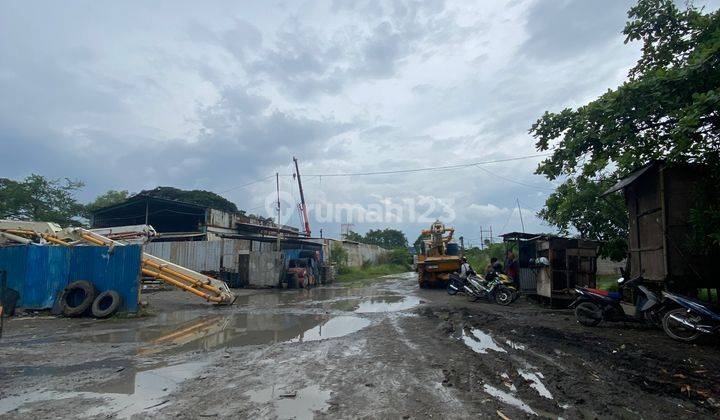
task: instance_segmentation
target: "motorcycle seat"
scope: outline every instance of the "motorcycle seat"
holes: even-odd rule
[[[611,292],[604,290],[592,288],[583,288],[589,292],[597,294],[602,296],[606,296],[612,299],[618,300],[622,297],[621,296],[619,292]]]

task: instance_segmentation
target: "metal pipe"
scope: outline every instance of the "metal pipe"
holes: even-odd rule
[[[178,277],[182,280],[189,282],[195,286],[199,286],[215,293],[219,295],[223,292],[218,288],[210,284],[205,283],[201,280],[195,279],[182,273],[157,263],[149,259],[143,258],[143,263],[151,267],[156,269]]]
[[[146,268],[142,268],[142,273],[151,277],[163,280],[165,282],[201,297],[209,301],[217,303],[222,303],[223,299],[220,297],[211,296],[208,294],[198,290],[192,287],[172,278],[162,273],[152,271]]]
[[[29,244],[33,242],[29,239],[21,236],[6,232],[0,232],[0,236],[2,236],[12,241],[24,244]]]

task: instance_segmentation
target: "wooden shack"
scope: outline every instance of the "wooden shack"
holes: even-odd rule
[[[542,235],[514,232],[502,235],[507,247],[511,247],[517,249],[519,271],[519,283],[523,293],[536,296],[555,307],[563,307],[570,303],[574,296],[572,292],[575,286],[594,287],[596,283],[597,255],[597,242],[575,238],[568,238],[550,235]],[[544,256],[550,263],[550,267],[538,267],[533,260]]]
[[[589,287],[594,288],[596,284],[596,268],[597,242],[580,239],[551,236],[541,236],[535,240],[537,258],[546,257],[550,263],[550,267],[538,268],[536,276],[537,286],[537,295],[549,302],[553,306],[566,306],[575,297],[572,293],[576,286]]]
[[[623,190],[629,213],[629,236],[628,241],[631,278],[642,274],[646,280],[662,283],[662,286],[674,291],[695,294],[698,288],[717,288],[719,284],[717,278],[717,263],[720,253],[717,249],[695,250],[691,240],[692,228],[690,222],[690,213],[703,177],[703,168],[697,165],[680,164],[670,165],[655,160],[630,174],[604,193],[602,196]]]

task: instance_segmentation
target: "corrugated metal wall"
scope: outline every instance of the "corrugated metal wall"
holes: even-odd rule
[[[225,239],[216,241],[188,241],[166,242],[153,242],[145,245],[145,252],[155,256],[196,271],[205,272],[218,272],[223,271],[238,272],[238,256],[242,253],[247,254],[250,248],[250,241],[246,240]]]
[[[110,253],[108,247],[84,246],[73,247],[41,246],[29,246],[0,247],[0,270],[7,271],[8,287],[17,290],[21,296],[17,306],[33,309],[47,309],[52,307],[55,301],[66,285],[75,280],[90,280],[100,292],[111,289],[116,291],[124,298],[120,311],[138,311],[138,291],[140,277],[141,247],[137,245],[131,245],[115,248]]]

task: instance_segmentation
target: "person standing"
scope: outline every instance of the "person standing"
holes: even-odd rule
[[[505,266],[505,274],[512,279],[513,283],[516,287],[519,287],[519,269],[517,260],[512,250],[508,250],[506,255]]]

